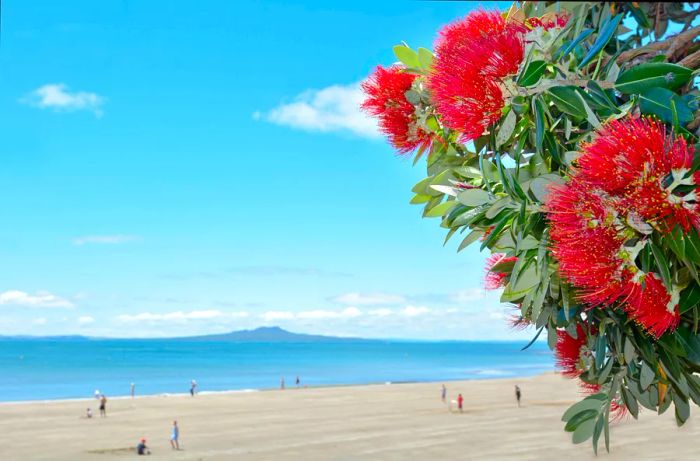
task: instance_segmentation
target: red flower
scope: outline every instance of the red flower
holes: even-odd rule
[[[517,261],[517,257],[506,257],[506,255],[502,253],[494,253],[486,259],[485,270],[485,288],[491,290],[497,289],[505,286],[508,274],[504,272],[495,272],[491,270],[495,265],[504,262],[513,262]]]
[[[563,376],[571,378],[579,377],[586,370],[581,367],[583,347],[587,342],[587,336],[580,324],[577,327],[576,338],[570,336],[568,332],[564,330],[557,330],[557,342],[555,348],[555,363]]]
[[[679,300],[678,293],[669,293],[658,275],[654,273],[645,273],[639,272],[635,278],[628,283],[629,294],[626,300],[625,310],[654,337],[658,337],[667,331],[675,329],[679,323],[678,304]]]
[[[526,19],[525,23],[528,27],[532,29],[540,27],[546,29],[544,30],[549,30],[553,28],[561,28],[565,27],[569,20],[570,16],[566,14],[557,14],[553,15],[546,15],[542,17],[534,17]]]
[[[617,204],[613,198],[601,192],[589,188],[575,176],[566,184],[553,186],[550,191],[547,209],[550,222],[550,235],[553,243],[552,252],[559,262],[561,274],[579,289],[579,296],[581,300],[592,306],[611,303],[623,295],[625,285],[632,275],[629,270],[624,270],[623,245],[626,239],[614,226],[617,218]]]
[[[667,135],[664,126],[654,120],[629,118],[607,124],[578,159],[578,167],[565,185],[556,185],[551,188],[546,206],[551,226],[552,252],[559,262],[561,274],[579,289],[579,298],[591,306],[618,304],[650,334],[657,337],[677,326],[679,320],[677,288],[667,289],[656,274],[642,272],[636,265],[637,256],[647,243],[648,235],[655,231],[666,234],[679,225],[686,233],[694,226],[700,229],[700,206],[696,199],[697,174],[691,175],[692,153],[683,139]]]
[[[624,198],[623,208],[632,209],[650,225],[665,233],[671,231],[675,225],[679,225],[687,232],[696,221],[697,212],[694,195],[688,197],[676,195],[676,187],[680,185],[698,184],[694,177],[684,178],[692,167],[693,153],[683,138],[667,134],[664,124],[648,118],[628,118],[610,122],[600,131],[594,141],[584,147],[582,155],[577,160],[583,180],[607,193]]]
[[[443,28],[435,46],[436,56],[428,83],[436,109],[441,116],[445,126],[460,132],[462,142],[475,139],[500,118],[504,103],[500,80],[509,75],[517,73],[518,68],[524,57],[523,25],[513,22],[508,22],[497,12],[475,11],[464,18]]]
[[[406,153],[423,146],[429,146],[431,142],[431,135],[417,126],[414,106],[406,98],[405,93],[411,89],[413,83],[417,76],[403,71],[401,66],[392,66],[388,68],[378,66],[374,73],[367,78],[362,84],[362,88],[366,95],[366,99],[361,106],[363,110],[379,119],[379,127],[399,153]]]

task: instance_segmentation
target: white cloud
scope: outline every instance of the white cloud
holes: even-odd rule
[[[77,322],[80,325],[85,325],[89,324],[94,323],[95,319],[93,317],[89,316],[80,316],[82,317],[78,317]]]
[[[118,244],[131,242],[136,241],[141,239],[137,236],[133,235],[113,234],[115,235],[92,235],[77,237],[73,239],[73,245],[98,244]]]
[[[31,106],[43,109],[52,109],[56,111],[75,111],[84,110],[93,112],[97,117],[101,117],[103,113],[101,108],[105,101],[105,98],[95,93],[81,91],[71,92],[65,84],[61,83],[54,83],[44,85],[34,90],[24,97],[20,101]]]
[[[361,111],[360,106],[364,98],[360,85],[358,83],[347,85],[334,85],[318,90],[307,90],[296,97],[294,102],[280,105],[265,113],[255,112],[252,118],[261,119],[277,124],[310,131],[330,132],[335,131],[348,131],[360,136],[373,138],[380,136],[375,121]]]
[[[386,308],[380,308],[378,309],[371,310],[367,313],[372,316],[384,317],[395,314],[394,313],[394,311],[390,309]]]
[[[250,315],[246,312],[224,312],[217,310],[197,310],[188,312],[182,311],[176,311],[164,313],[156,313],[146,312],[135,314],[123,314],[116,317],[120,322],[181,322],[205,320],[214,320],[238,318],[244,318]]]
[[[402,312],[405,316],[412,317],[419,316],[433,312],[429,308],[422,306],[415,306],[409,305],[404,308]]]
[[[36,308],[70,308],[74,307],[73,303],[68,300],[47,292],[38,292],[34,295],[18,290],[9,290],[4,292],[0,293],[0,305],[22,306]]]
[[[379,305],[389,305],[404,303],[407,300],[402,296],[393,294],[375,293],[366,294],[360,293],[346,293],[332,298],[331,301],[342,304],[366,306]]]

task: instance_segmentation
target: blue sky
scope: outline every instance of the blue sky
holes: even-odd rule
[[[420,219],[420,208],[409,205],[411,186],[421,178],[425,167],[397,157],[357,108],[360,95],[357,85],[377,64],[393,63],[392,46],[404,40],[413,46],[431,46],[439,27],[478,5],[446,2],[307,2],[37,1],[3,1],[0,61],[0,103],[2,107],[2,156],[0,205],[5,220],[0,230],[0,334],[78,334],[118,336],[160,336],[214,332],[274,324],[298,331],[379,337],[479,339],[525,337],[506,328],[497,294],[482,291],[483,259],[475,247],[456,254],[456,241],[444,248],[438,221]]]

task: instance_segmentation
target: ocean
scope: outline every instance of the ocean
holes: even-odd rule
[[[191,380],[197,380],[199,391],[224,391],[278,388],[283,376],[288,387],[294,387],[296,376],[300,377],[302,385],[315,386],[353,384],[443,381],[527,376],[553,370],[553,358],[546,345],[540,342],[523,352],[524,342],[471,342],[355,341],[288,343],[149,340],[88,340],[62,341],[13,339],[0,341],[0,401],[19,401],[82,398],[91,398],[96,389],[110,397],[129,395],[131,382],[135,383],[137,395],[188,393]]]

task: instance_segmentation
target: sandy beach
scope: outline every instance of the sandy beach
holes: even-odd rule
[[[440,400],[440,383],[401,384],[295,389],[241,393],[206,394],[195,396],[162,396],[109,399],[107,418],[100,419],[95,400],[0,404],[0,460],[6,460],[118,460],[136,457],[134,448],[140,437],[146,437],[152,452],[151,459],[194,460],[357,460],[455,459],[570,460],[596,459],[589,444],[572,445],[560,422],[561,413],[578,398],[575,384],[552,373],[529,378],[456,382],[448,382],[448,401],[461,392],[465,398],[465,413],[451,412]],[[599,459],[696,460],[700,428],[696,415],[682,428],[677,428],[671,411],[659,417],[645,410],[638,422],[631,419],[613,425],[611,454],[601,453]],[[172,419],[177,419],[181,428],[181,451],[173,451],[168,444]],[[513,387],[517,382],[523,390],[523,406],[517,409],[513,396]],[[96,414],[92,419],[80,418],[90,405]]]

